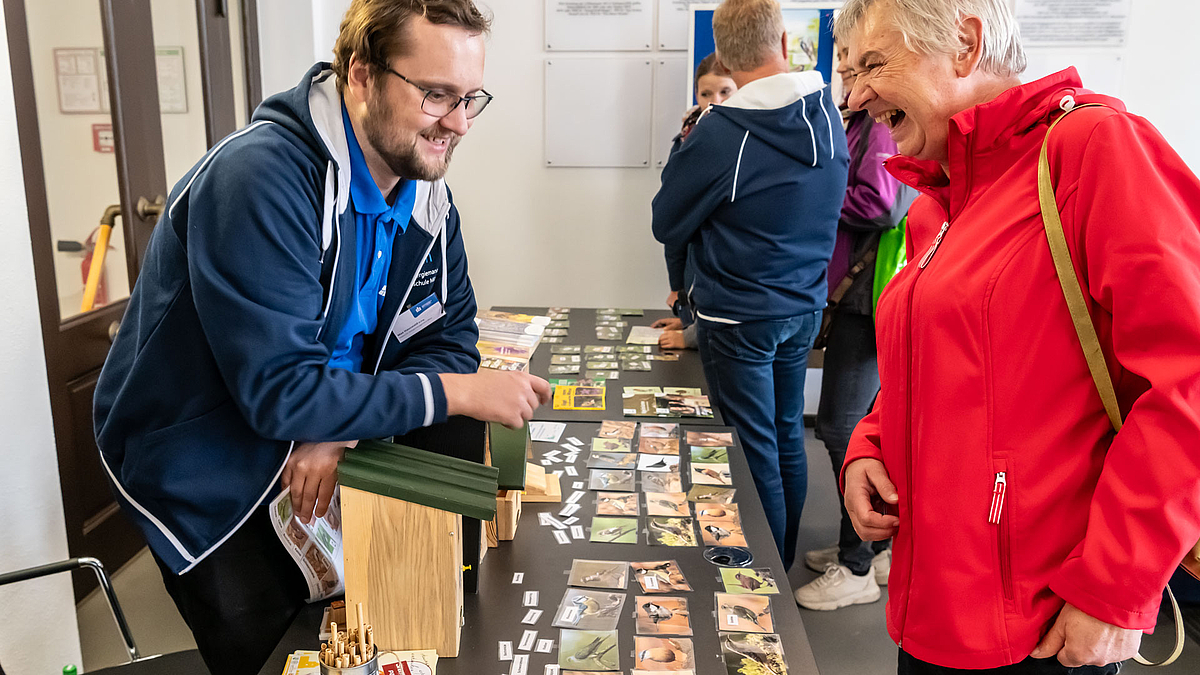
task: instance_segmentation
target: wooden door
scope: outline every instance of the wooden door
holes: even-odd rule
[[[151,232],[170,188],[211,145],[233,130],[240,116],[235,113],[227,0],[91,0],[3,0],[16,99],[17,117],[54,428],[70,555],[98,557],[111,571],[117,569],[142,547],[145,541],[119,509],[99,462],[92,424],[92,400],[99,373],[121,320]],[[84,299],[86,272],[98,263],[97,229],[103,219],[113,226],[93,303]],[[88,575],[76,574],[75,587],[78,599],[95,585]],[[50,452],[51,448],[28,448],[28,452]]]

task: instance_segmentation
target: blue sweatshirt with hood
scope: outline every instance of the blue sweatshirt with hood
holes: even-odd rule
[[[175,185],[152,236],[121,327],[100,376],[94,399],[94,422],[102,464],[122,506],[141,529],[155,553],[176,573],[185,573],[223,543],[277,487],[282,469],[295,443],[388,437],[446,419],[446,397],[436,372],[474,373],[478,366],[476,310],[457,213],[444,181],[417,182],[415,204],[405,235],[396,237],[376,332],[365,340],[361,373],[328,365],[339,330],[347,321],[356,293],[356,221],[346,216],[350,191],[350,159],[338,92],[328,63],[311,68],[296,88],[269,98],[257,109],[249,125],[219,142]],[[416,311],[436,312],[439,303],[445,314],[414,334],[400,329]]]
[[[790,317],[819,310],[826,306],[826,271],[833,249],[847,182],[848,152],[840,114],[819,72],[777,74],[748,83],[721,105],[711,106],[663,170],[661,187],[653,202],[653,233],[670,251],[691,244],[696,269],[689,295],[699,317],[711,321],[729,323]]]

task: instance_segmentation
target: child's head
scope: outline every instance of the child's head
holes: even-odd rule
[[[723,102],[737,90],[737,86],[731,77],[729,71],[718,62],[715,53],[704,58],[697,67],[695,77],[695,96],[701,109],[706,108],[710,105],[719,104]]]

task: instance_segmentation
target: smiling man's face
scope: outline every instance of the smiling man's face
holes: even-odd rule
[[[959,81],[953,57],[947,54],[919,54],[909,49],[891,20],[891,2],[878,2],[869,9],[847,41],[849,49],[848,61],[854,73],[848,104],[854,110],[866,110],[878,122],[887,125],[901,155],[945,163],[947,155],[947,138],[950,118],[960,110],[955,101],[956,87]]]

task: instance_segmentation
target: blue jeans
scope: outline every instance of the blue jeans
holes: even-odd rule
[[[823,440],[829,453],[835,479],[840,481],[840,473],[854,428],[869,411],[880,387],[873,316],[834,312],[825,353],[820,400],[815,429],[817,438]],[[866,543],[859,538],[842,503],[840,503],[839,562],[861,577],[869,572],[874,555],[888,547],[889,541]]]
[[[820,327],[821,312],[817,311],[789,318],[726,324],[699,320],[699,340],[703,359],[705,351],[717,384],[722,415],[738,432],[771,530],[786,568],[790,568],[794,560],[799,522],[807,491],[807,463],[804,449],[803,398],[808,355]]]

